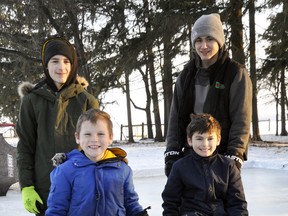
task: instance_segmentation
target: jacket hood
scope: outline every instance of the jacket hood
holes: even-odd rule
[[[17,89],[18,93],[18,96],[19,94],[20,98],[22,98],[26,95],[30,93],[36,85],[30,82],[26,81],[23,82],[19,85]],[[89,85],[88,81],[83,77],[81,76],[77,76],[76,80],[76,84],[77,83],[81,85],[85,88],[87,88]]]
[[[21,98],[22,98],[26,95],[30,93],[33,88],[34,88],[35,84],[33,84],[27,81],[24,82],[23,82],[18,86],[17,90],[20,97]]]
[[[73,84],[77,83],[77,66],[78,68],[77,53],[75,47],[67,40],[65,38],[59,37],[52,37],[54,38],[49,38],[45,40],[42,46],[41,52],[42,64],[46,78],[46,83],[54,92],[58,92],[65,88],[71,84]],[[62,85],[60,89],[58,89],[50,75],[49,71],[47,66],[50,59],[56,55],[61,55],[65,56],[70,60],[71,66],[71,70],[68,77],[67,76],[66,82]]]

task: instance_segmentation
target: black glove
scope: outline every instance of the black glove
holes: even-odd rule
[[[148,209],[151,209],[151,206],[149,206],[142,211],[136,214],[136,216],[149,216],[147,212]]]
[[[60,165],[61,164],[66,161],[66,154],[64,153],[56,153],[51,160],[52,160],[54,168],[55,167],[56,167]]]
[[[240,171],[243,164],[243,160],[241,158],[234,155],[224,155],[227,157],[235,161],[235,164]]]
[[[179,159],[183,157],[183,152],[179,149],[167,149],[164,154],[165,162],[165,175],[168,177],[172,168],[172,167],[174,163],[175,162]]]

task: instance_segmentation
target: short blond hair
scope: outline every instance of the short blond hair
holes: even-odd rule
[[[110,118],[110,116],[107,112],[101,111],[102,110],[92,108],[85,112],[80,115],[77,122],[76,129],[76,133],[80,134],[81,130],[82,123],[85,121],[90,121],[91,123],[95,123],[100,119],[104,120],[107,122],[109,134],[111,136],[113,133],[113,124]]]

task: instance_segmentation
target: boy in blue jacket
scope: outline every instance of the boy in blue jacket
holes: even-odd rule
[[[75,137],[77,144],[79,144],[82,150],[73,150],[67,154],[67,160],[62,164],[54,169],[50,175],[51,185],[48,201],[48,208],[45,215],[50,216],[54,215],[85,216],[97,215],[102,216],[106,215],[135,216],[148,216],[147,211],[142,208],[138,201],[138,196],[134,189],[131,168],[127,165],[126,152],[119,148],[108,148],[113,140],[113,126],[108,113],[96,109],[90,109],[79,117],[76,128]]]
[[[208,114],[202,114],[196,115],[192,114],[190,122],[187,127],[187,141],[191,149],[191,153],[183,158],[176,161],[173,166],[162,194],[163,202],[162,206],[164,210],[162,215],[200,216],[211,216],[215,215],[228,216],[248,216],[247,204],[242,183],[240,172],[234,161],[216,152],[216,147],[220,144],[221,136],[221,130],[220,125],[217,120]]]

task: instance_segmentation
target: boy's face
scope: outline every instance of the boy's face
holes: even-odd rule
[[[61,55],[54,55],[49,61],[47,65],[47,66],[49,73],[50,76],[53,80],[58,89],[59,89],[64,85],[68,78],[71,71],[71,63],[69,59],[65,56]]]
[[[91,160],[96,162],[100,160],[103,156],[106,150],[113,140],[113,135],[109,133],[108,126],[106,121],[102,119],[98,119],[96,123],[97,124],[92,123],[89,121],[84,121],[82,124],[81,129],[79,134],[75,132],[75,135],[76,143],[79,144],[85,153],[86,156]]]
[[[199,156],[206,157],[211,156],[216,149],[216,148],[220,143],[220,137],[217,137],[217,134],[214,132],[208,133],[208,132],[201,134],[197,132],[195,132],[192,136],[187,138],[188,143]]]
[[[219,50],[219,45],[215,39],[209,36],[205,36],[207,37],[198,37],[195,41],[195,49],[197,53],[200,57],[202,61],[202,65],[205,66],[209,66],[216,62],[218,56],[217,54]]]

